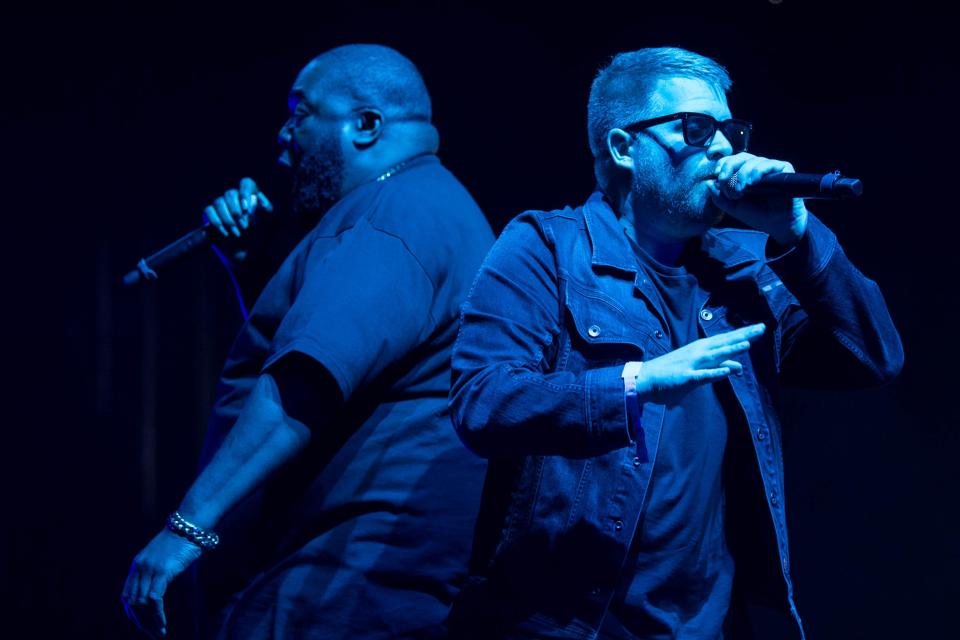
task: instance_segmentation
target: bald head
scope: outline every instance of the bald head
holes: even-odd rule
[[[360,44],[338,47],[316,57],[300,72],[292,87],[288,101],[290,116],[280,130],[278,141],[283,149],[280,162],[293,168],[295,201],[302,204],[296,208],[307,210],[323,210],[325,204],[335,201],[354,188],[417,156],[437,152],[440,137],[431,122],[431,103],[424,81],[411,61],[392,49],[377,45]]]
[[[422,77],[413,63],[395,50],[385,46],[368,44],[354,44],[334,48],[316,57],[306,66],[300,76],[309,92],[319,92],[343,102],[345,107],[351,111],[374,109],[381,111],[387,120],[417,120],[429,123],[432,116],[431,101]]]

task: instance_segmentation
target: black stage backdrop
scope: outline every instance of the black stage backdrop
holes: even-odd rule
[[[181,9],[165,5],[140,15],[113,8],[61,11],[52,5],[0,20],[3,303],[6,332],[2,450],[3,532],[0,635],[7,637],[132,638],[118,597],[130,560],[176,504],[192,478],[217,372],[241,319],[225,272],[207,251],[186,261],[149,287],[124,291],[118,280],[138,259],[198,224],[201,207],[245,175],[256,176],[275,197],[284,189],[274,170],[276,132],[285,118],[285,93],[300,67],[313,55],[338,43],[377,42],[396,47],[419,64],[433,96],[444,161],[467,184],[498,230],[518,211],[580,202],[594,186],[584,124],[586,95],[596,66],[617,51],[674,43],[714,57],[730,68],[735,82],[731,103],[735,115],[755,121],[754,152],[792,161],[799,171],[840,171],[863,179],[866,195],[856,203],[810,205],[837,233],[860,268],[881,284],[904,339],[908,363],[900,380],[885,389],[850,393],[792,393],[787,399],[786,458],[790,523],[799,606],[812,638],[940,638],[956,628],[958,438],[956,322],[957,235],[956,178],[951,178],[957,140],[955,36],[945,9],[924,2],[816,3],[800,0],[703,3],[577,3],[572,7],[467,2],[404,4],[384,2],[269,3]],[[192,637],[185,609],[189,597],[182,585],[170,594],[171,638]]]

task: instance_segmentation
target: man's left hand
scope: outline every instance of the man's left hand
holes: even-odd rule
[[[127,616],[138,628],[152,638],[158,638],[166,636],[166,618],[163,606],[163,597],[169,582],[181,573],[201,555],[200,547],[186,539],[168,530],[162,530],[134,559],[122,593],[122,599]]]
[[[766,233],[782,247],[791,247],[797,244],[806,231],[808,212],[802,199],[768,198],[743,198],[745,188],[758,182],[766,175],[780,173],[795,173],[793,166],[788,162],[763,158],[747,153],[741,153],[718,160],[718,176],[714,182],[708,183],[714,204],[730,215],[753,228]],[[731,183],[733,175],[737,179]]]

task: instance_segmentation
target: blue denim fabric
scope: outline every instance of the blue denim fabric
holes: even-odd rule
[[[463,442],[474,452],[490,460],[474,547],[471,576],[451,610],[450,627],[455,636],[594,638],[615,592],[643,508],[665,413],[663,405],[643,403],[639,432],[629,431],[620,373],[625,361],[654,359],[669,348],[645,275],[611,207],[598,192],[583,207],[520,214],[506,229],[485,260],[462,311],[460,332],[453,356],[452,421]],[[879,384],[891,380],[902,366],[902,346],[878,288],[848,261],[830,230],[813,216],[800,245],[774,259],[767,256],[767,235],[752,230],[714,229],[702,236],[700,277],[710,281],[711,295],[699,312],[699,323],[708,337],[756,322],[766,322],[767,332],[742,359],[744,373],[729,378],[741,412],[736,422],[748,425],[766,500],[759,513],[769,513],[782,583],[788,609],[803,634],[793,598],[783,497],[784,479],[776,398],[780,384],[835,388]]]

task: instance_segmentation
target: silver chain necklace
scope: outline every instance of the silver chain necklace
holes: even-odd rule
[[[390,168],[375,179],[376,182],[380,182],[385,180],[396,174],[412,160],[412,158],[397,164]]]

